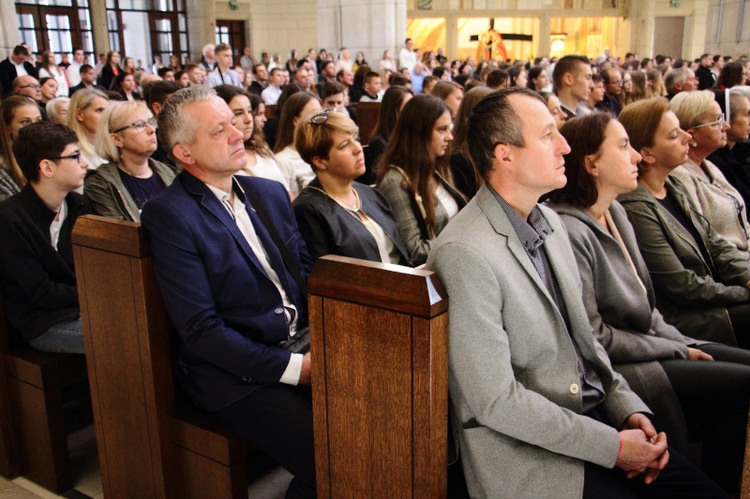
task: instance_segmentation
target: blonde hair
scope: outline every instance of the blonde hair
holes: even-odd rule
[[[700,124],[700,119],[706,112],[710,111],[712,103],[715,101],[713,92],[709,90],[701,90],[703,91],[681,92],[674,96],[670,103],[670,107],[677,117],[680,123],[680,127],[686,131]]]
[[[78,135],[80,149],[86,156],[93,156],[97,155],[95,147],[88,139],[83,124],[76,119],[76,115],[79,110],[84,110],[92,105],[97,97],[108,101],[107,95],[96,89],[83,89],[74,93],[70,101],[66,125]]]
[[[325,113],[326,121],[320,124],[310,123],[309,120],[300,119],[296,126],[294,134],[294,147],[304,161],[316,169],[312,159],[316,157],[328,159],[330,150],[333,146],[333,134],[336,132],[341,132],[349,134],[358,133],[358,127],[350,118],[343,113],[330,111]]]
[[[132,121],[132,117],[137,111],[142,110],[146,112],[150,118],[153,116],[151,112],[143,101],[121,101],[115,103],[104,111],[96,131],[95,142],[96,151],[102,158],[115,163],[119,161],[120,157],[120,148],[116,145],[112,139],[112,130],[116,130],[128,126]]]

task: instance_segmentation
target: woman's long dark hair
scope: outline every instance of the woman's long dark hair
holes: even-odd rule
[[[395,129],[403,100],[407,94],[413,96],[415,95],[412,90],[408,88],[400,86],[391,86],[385,91],[379,110],[378,121],[369,140],[382,134],[386,141],[390,140],[392,134]]]
[[[425,222],[428,228],[435,226],[435,207],[438,201],[435,193],[430,184],[434,171],[450,182],[452,182],[449,164],[450,156],[449,150],[441,157],[432,160],[430,148],[434,125],[447,112],[450,116],[450,109],[443,101],[430,95],[420,94],[407,102],[400,114],[393,134],[385,152],[381,157],[376,168],[377,183],[380,183],[388,170],[389,165],[399,166],[408,175],[409,181],[405,186],[410,193],[421,197],[425,213]]]
[[[291,96],[284,105],[280,117],[278,133],[273,153],[278,153],[293,143],[294,137],[294,130],[295,126],[294,119],[298,117],[309,101],[317,98],[313,95],[306,92],[298,92]]]

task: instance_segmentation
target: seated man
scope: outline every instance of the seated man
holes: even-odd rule
[[[37,122],[22,128],[13,146],[13,152],[20,168],[28,182],[22,191],[0,204],[0,238],[3,242],[3,249],[0,253],[0,280],[7,318],[12,326],[19,330],[24,339],[39,350],[53,352],[84,353],[84,347],[73,260],[71,232],[78,217],[90,211],[82,196],[72,191],[83,186],[87,164],[81,155],[76,134],[64,126],[49,122]]]
[[[313,264],[297,227],[286,189],[277,182],[249,176],[232,177],[247,164],[242,132],[236,128],[233,113],[215,91],[204,86],[192,86],[179,91],[164,103],[158,118],[160,142],[183,170],[169,187],[145,204],[141,219],[151,238],[154,269],[158,287],[180,338],[176,360],[176,377],[198,407],[211,413],[236,434],[245,437],[295,475],[286,497],[315,497],[315,478],[309,353],[292,353],[306,336],[307,316],[306,279]]]
[[[471,203],[457,215],[435,241],[427,265],[437,271],[449,294],[450,346],[450,389],[463,466],[471,497],[579,497],[590,498],[635,497],[727,497],[722,490],[680,456],[667,450],[666,434],[656,432],[647,415],[648,409],[611,368],[606,352],[595,339],[582,301],[580,277],[565,229],[557,214],[536,203],[540,196],[566,184],[563,155],[570,151],[543,99],[530,89],[515,87],[494,92],[475,106],[468,124],[469,149],[477,169],[486,181]]]

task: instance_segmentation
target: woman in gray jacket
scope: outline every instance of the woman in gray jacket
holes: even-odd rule
[[[656,304],[666,321],[688,336],[699,339],[720,342],[731,346],[750,347],[750,263],[730,244],[718,235],[688,197],[680,181],[671,177],[670,172],[687,160],[689,134],[680,129],[678,120],[664,99],[654,98],[636,102],[626,107],[618,118],[628,132],[632,145],[642,156],[639,166],[639,178],[637,190],[618,197],[634,227],[640,251],[648,268],[655,288]]]
[[[142,101],[128,101],[114,104],[103,113],[96,132],[96,146],[97,154],[110,161],[90,173],[85,182],[84,194],[88,199],[95,214],[112,218],[140,222],[140,214],[144,204],[155,195],[171,184],[175,176],[171,168],[150,158],[157,147],[156,122],[151,113]]]
[[[633,230],[622,207],[614,198],[636,188],[640,155],[630,146],[627,134],[621,124],[605,113],[596,113],[567,122],[560,131],[572,148],[565,158],[567,185],[550,196],[568,231],[581,276],[584,303],[596,337],[605,348],[614,366],[654,412],[654,424],[658,429],[666,431],[671,446],[684,451],[687,444],[686,419],[689,425],[700,427],[703,442],[702,469],[730,493],[735,491],[742,464],[748,408],[750,401],[750,352],[717,344],[708,344],[683,336],[678,330],[666,323],[654,305],[654,294],[647,268],[640,255]]]

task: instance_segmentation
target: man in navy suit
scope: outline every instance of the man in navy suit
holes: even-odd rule
[[[141,220],[150,233],[156,282],[180,337],[176,361],[177,378],[196,404],[278,461],[295,476],[286,497],[315,497],[315,478],[309,353],[291,353],[287,346],[305,334],[307,325],[306,279],[313,264],[297,228],[287,191],[280,183],[254,177],[233,177],[246,163],[242,132],[234,127],[235,119],[225,102],[206,86],[194,86],[181,90],[166,101],[159,116],[159,141],[184,170],[171,186],[145,205]]]

